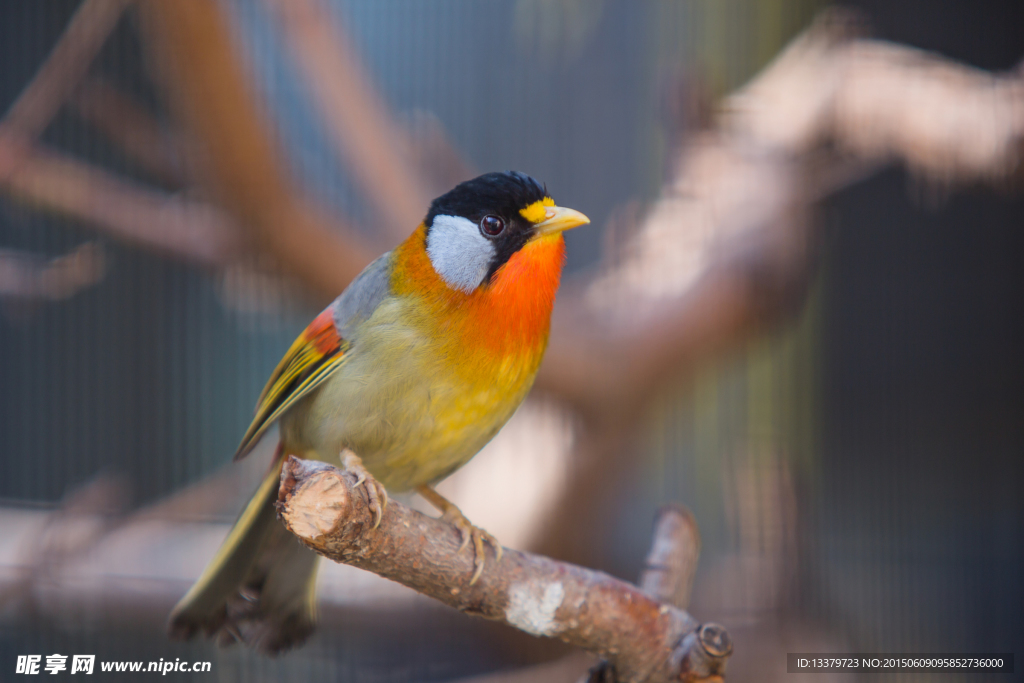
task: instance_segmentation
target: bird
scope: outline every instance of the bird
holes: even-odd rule
[[[258,400],[255,414],[234,458],[245,457],[275,423],[280,437],[273,464],[205,571],[171,612],[168,629],[172,637],[189,638],[201,632],[226,645],[240,641],[270,655],[301,645],[316,628],[315,580],[318,556],[295,539],[276,519],[275,503],[282,464],[288,455],[340,464],[357,475],[379,523],[390,492],[416,491],[462,533],[462,551],[472,543],[475,582],[484,569],[487,543],[500,561],[502,547],[491,535],[470,523],[457,507],[434,490],[435,485],[467,462],[488,443],[511,417],[531,389],[547,345],[551,315],[565,260],[564,231],[591,222],[583,213],[556,205],[544,185],[523,172],[491,172],[461,183],[431,202],[425,217],[406,240],[368,265],[296,339],[271,375]]]

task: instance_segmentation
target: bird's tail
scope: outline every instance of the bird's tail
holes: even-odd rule
[[[315,581],[318,556],[305,547],[276,520],[275,502],[283,459],[280,448],[275,462],[200,578],[174,608],[167,627],[172,638],[188,639],[201,631],[223,645],[241,641],[269,654],[275,654],[301,644],[311,633],[315,624]]]

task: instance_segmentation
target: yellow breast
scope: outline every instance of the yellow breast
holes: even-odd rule
[[[333,462],[343,447],[353,448],[373,475],[392,491],[401,491],[444,478],[475,455],[511,417],[531,387],[547,344],[551,309],[561,267],[562,237],[533,249],[528,244],[499,271],[491,285],[470,295],[450,289],[436,276],[423,249],[416,249],[415,239],[422,240],[422,228],[396,250],[390,295],[360,328],[343,367],[307,399],[303,407],[281,421],[286,447]],[[554,255],[556,268],[545,267]]]

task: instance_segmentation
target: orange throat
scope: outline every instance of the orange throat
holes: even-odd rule
[[[565,258],[565,244],[561,234],[534,239],[513,255],[494,275],[490,283],[468,294],[448,286],[434,270],[425,247],[426,228],[422,225],[397,249],[391,287],[397,294],[418,295],[422,299],[429,321],[425,321],[454,351],[472,356],[482,362],[526,364],[520,369],[535,372],[547,344],[551,314]]]

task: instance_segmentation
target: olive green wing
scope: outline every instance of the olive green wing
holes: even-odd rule
[[[272,374],[258,400],[255,415],[239,446],[235,456],[236,460],[245,456],[256,444],[270,426],[300,399],[318,386],[340,368],[344,361],[348,345],[340,336],[336,328],[332,306],[321,313],[293,343]]]
[[[259,397],[254,418],[243,438],[235,456],[236,460],[246,456],[270,426],[298,401],[340,369],[344,363],[359,324],[367,320],[390,291],[391,251],[371,263],[330,306],[319,315],[294,342],[277,366]]]

